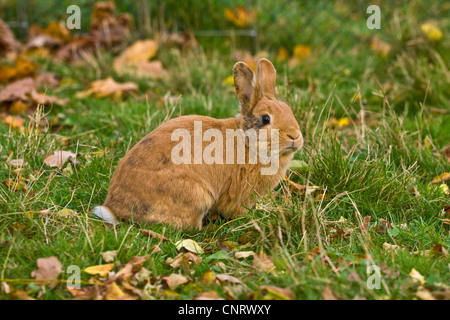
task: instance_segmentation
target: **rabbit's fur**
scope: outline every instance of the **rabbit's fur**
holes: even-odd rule
[[[284,103],[276,100],[274,96],[276,72],[270,60],[262,59],[257,63],[256,76],[245,62],[237,62],[233,70],[236,92],[241,105],[241,114],[229,119],[215,119],[204,116],[192,115],[175,118],[161,125],[142,139],[121,159],[112,177],[104,205],[93,209],[96,215],[111,223],[117,223],[117,218],[139,222],[160,222],[184,228],[201,229],[203,217],[209,212],[216,212],[225,217],[231,218],[243,214],[254,205],[257,196],[263,196],[272,190],[284,176],[295,151],[302,147],[303,141],[301,131],[290,107]],[[197,164],[175,164],[171,158],[172,149],[180,142],[171,140],[172,133],[177,129],[188,129],[193,140],[194,121],[201,121],[203,132],[211,128],[220,130],[225,138],[227,129],[256,129],[279,129],[279,164],[277,172],[272,175],[261,175],[261,168],[268,167],[259,161],[255,164],[249,164],[248,144],[246,141],[245,164],[229,164],[207,163]],[[261,119],[265,114],[270,116],[270,124],[263,124]],[[209,143],[203,141],[203,151]],[[223,155],[225,160],[225,149]]]

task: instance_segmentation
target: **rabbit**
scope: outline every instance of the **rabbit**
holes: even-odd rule
[[[275,88],[276,70],[270,61],[264,58],[258,61],[255,74],[245,62],[238,62],[234,65],[233,74],[235,89],[240,105],[240,114],[233,118],[225,119],[216,119],[206,116],[190,115],[177,117],[162,124],[137,143],[120,161],[111,179],[106,199],[103,205],[95,207],[93,214],[109,223],[116,224],[121,220],[136,222],[163,223],[184,229],[201,230],[204,217],[210,212],[216,212],[227,219],[245,214],[255,203],[258,197],[262,197],[274,189],[285,175],[294,154],[303,144],[303,137],[291,108],[286,103],[275,100]],[[278,166],[273,174],[262,174],[261,170],[268,167],[267,161],[258,161],[250,163],[250,152],[246,152],[244,163],[234,163],[219,161],[212,163],[195,163],[195,154],[187,156],[188,163],[176,163],[173,159],[174,149],[181,139],[173,141],[173,133],[178,129],[184,130],[194,136],[195,125],[201,124],[203,133],[212,128],[225,136],[229,130],[243,132],[252,129],[259,134],[262,129],[278,129],[278,150],[276,154]],[[247,138],[244,145],[245,151],[252,148]],[[239,153],[237,142],[229,153]],[[200,151],[206,152],[207,145],[203,142]],[[186,146],[196,148],[194,139]],[[272,147],[272,140],[267,138],[267,148]],[[259,143],[259,137],[252,144]],[[221,149],[217,148],[218,156]]]

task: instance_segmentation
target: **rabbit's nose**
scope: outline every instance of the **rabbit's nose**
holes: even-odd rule
[[[288,138],[289,138],[295,141],[296,140],[300,137],[300,134],[297,135],[297,137],[293,137],[292,135],[288,134]]]

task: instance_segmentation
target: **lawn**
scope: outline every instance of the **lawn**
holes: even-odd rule
[[[346,4],[281,1],[271,5],[260,1],[245,6],[251,22],[242,28],[223,8],[236,8],[241,1],[229,1],[225,4],[196,3],[212,15],[197,17],[196,8],[176,8],[172,0],[163,8],[167,31],[186,28],[197,32],[196,43],[170,41],[161,36],[162,26],[125,1],[117,3],[115,12],[131,12],[137,22],[150,20],[148,30],[140,25],[129,37],[114,44],[103,43],[76,58],[56,59],[53,49],[39,47],[24,53],[22,57],[34,65],[33,78],[46,71],[58,77],[58,85],[44,85],[37,91],[68,101],[38,104],[34,98],[22,99],[25,107],[10,101],[0,101],[0,259],[0,299],[183,299],[206,298],[241,299],[450,299],[450,191],[450,97],[449,2],[404,1],[394,5],[380,1],[382,29],[367,29],[366,1],[353,1]],[[271,60],[277,70],[276,95],[293,109],[305,140],[284,180],[243,216],[228,221],[212,212],[207,218],[201,231],[178,230],[167,225],[120,224],[113,228],[91,215],[92,208],[104,202],[115,167],[128,150],[148,133],[167,120],[181,115],[196,114],[220,118],[233,117],[240,111],[231,76],[234,63],[240,59],[251,64],[263,56]],[[159,44],[150,61],[160,61],[163,69],[148,78],[118,71],[115,65],[118,56],[135,42],[152,39]],[[86,93],[92,82],[111,77],[118,83],[132,82],[137,88],[119,94],[119,88],[104,96]],[[204,30],[258,30],[256,38],[235,35],[211,36]],[[60,149],[76,155],[60,165],[50,166],[47,157]],[[52,283],[37,282],[39,271],[47,280],[46,263],[58,270]],[[68,289],[66,280],[74,275],[73,269],[80,270],[81,289]],[[52,21],[67,17],[63,3],[59,12],[40,22],[43,29]],[[17,56],[1,57],[0,66],[18,66]],[[22,76],[7,78],[0,68],[0,90]],[[81,32],[87,33],[94,28],[84,24]],[[158,8],[150,7],[150,17],[158,14]],[[5,22],[13,14],[6,8]],[[52,260],[37,260],[55,256],[59,264]],[[259,8],[252,19],[251,8]],[[82,2],[89,11],[90,2]]]

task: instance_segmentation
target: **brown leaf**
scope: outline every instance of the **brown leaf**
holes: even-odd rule
[[[73,288],[67,287],[67,291],[69,291],[73,297],[73,300],[101,300],[103,299],[102,295],[104,290],[104,287],[95,285],[95,286],[82,287],[78,289],[77,288]]]
[[[188,282],[189,282],[188,278],[179,274],[171,274],[171,275],[163,277],[170,289],[173,290],[177,288],[179,286]]]
[[[138,86],[135,83],[131,82],[120,83],[116,82],[113,78],[109,77],[107,79],[95,81],[91,83],[89,89],[85,91],[78,92],[76,95],[77,98],[84,98],[92,95],[98,98],[106,97],[111,96],[116,99],[119,99],[123,93],[130,93],[138,90]]]
[[[142,40],[136,42],[120,54],[114,61],[113,66],[115,71],[119,74],[131,74],[140,77],[152,77],[152,78],[161,76],[163,69],[160,61],[147,61],[156,55],[158,48],[158,43],[153,40]]]
[[[167,257],[166,264],[169,264],[172,268],[176,268],[181,266],[182,262],[187,264],[190,262],[195,263],[193,264],[198,265],[202,262],[202,258],[191,252],[187,252],[185,253],[181,252],[174,258],[168,258]]]
[[[38,269],[32,272],[31,275],[33,277],[37,280],[35,283],[40,285],[52,283],[59,275],[62,271],[62,265],[60,261],[55,257],[53,256],[48,258],[41,258],[37,259],[37,263]],[[55,287],[58,283],[54,283],[49,287]]]
[[[448,181],[450,180],[450,173],[448,172],[446,172],[432,179],[431,183],[434,184],[435,184]]]
[[[360,227],[361,231],[363,234],[367,234],[368,230],[370,224],[371,216],[367,216],[363,218],[363,222],[361,226]]]
[[[39,104],[43,104],[44,105],[49,104],[51,105],[56,104],[62,106],[66,105],[67,104],[69,100],[68,98],[64,99],[61,99],[55,96],[48,95],[43,93],[39,93],[33,90],[31,93],[31,97],[35,103]]]
[[[149,259],[150,255],[145,255],[147,256],[136,256],[130,259],[124,267],[120,270],[117,273],[114,277],[114,280],[121,280],[128,279],[134,274],[140,270],[145,262]]]
[[[117,255],[118,251],[119,250],[115,250],[111,251],[107,251],[102,253],[101,254],[103,261],[109,263],[114,261]]]
[[[224,274],[217,274],[216,277],[219,281],[224,282],[228,282],[234,284],[239,284],[243,285],[244,284],[242,281],[235,277],[230,275]]]
[[[326,300],[338,300],[334,295],[331,290],[329,286],[327,285],[324,289],[322,293],[323,299]]]
[[[27,100],[28,96],[27,95],[31,93],[35,88],[35,84],[32,78],[28,77],[20,80],[17,80],[7,85],[0,89],[0,102],[10,101],[12,102],[18,100]]]
[[[1,54],[5,53],[7,54],[20,48],[20,44],[16,39],[13,33],[7,24],[1,19],[0,20],[0,52]]]
[[[19,116],[14,116],[8,115],[5,117],[1,118],[1,121],[7,126],[12,128],[13,129],[18,130],[21,132],[23,132],[25,128],[24,127],[24,120],[23,118]]]
[[[36,300],[36,299],[29,297],[28,293],[25,291],[20,289],[15,291],[12,294],[12,298],[18,300]]]
[[[51,167],[55,167],[62,168],[62,167],[67,160],[71,159],[72,162],[76,161],[76,154],[68,151],[58,150],[54,152],[54,154],[49,156],[44,159],[44,163],[45,163]]]
[[[274,286],[262,286],[261,285],[260,290],[264,291],[268,291],[264,298],[272,298],[276,300],[294,300],[295,298],[294,294],[293,294],[292,290],[284,288],[282,288]]]
[[[258,270],[264,272],[269,272],[274,270],[275,269],[275,265],[274,264],[268,256],[263,252],[262,252],[258,255],[254,255],[253,264],[254,267]]]
[[[195,300],[225,300],[219,296],[217,292],[213,291],[208,291],[210,292],[203,292],[198,294],[194,299]]]
[[[145,235],[153,238],[157,240],[164,241],[170,241],[169,239],[162,235],[151,230],[143,229],[139,229],[140,232]]]

